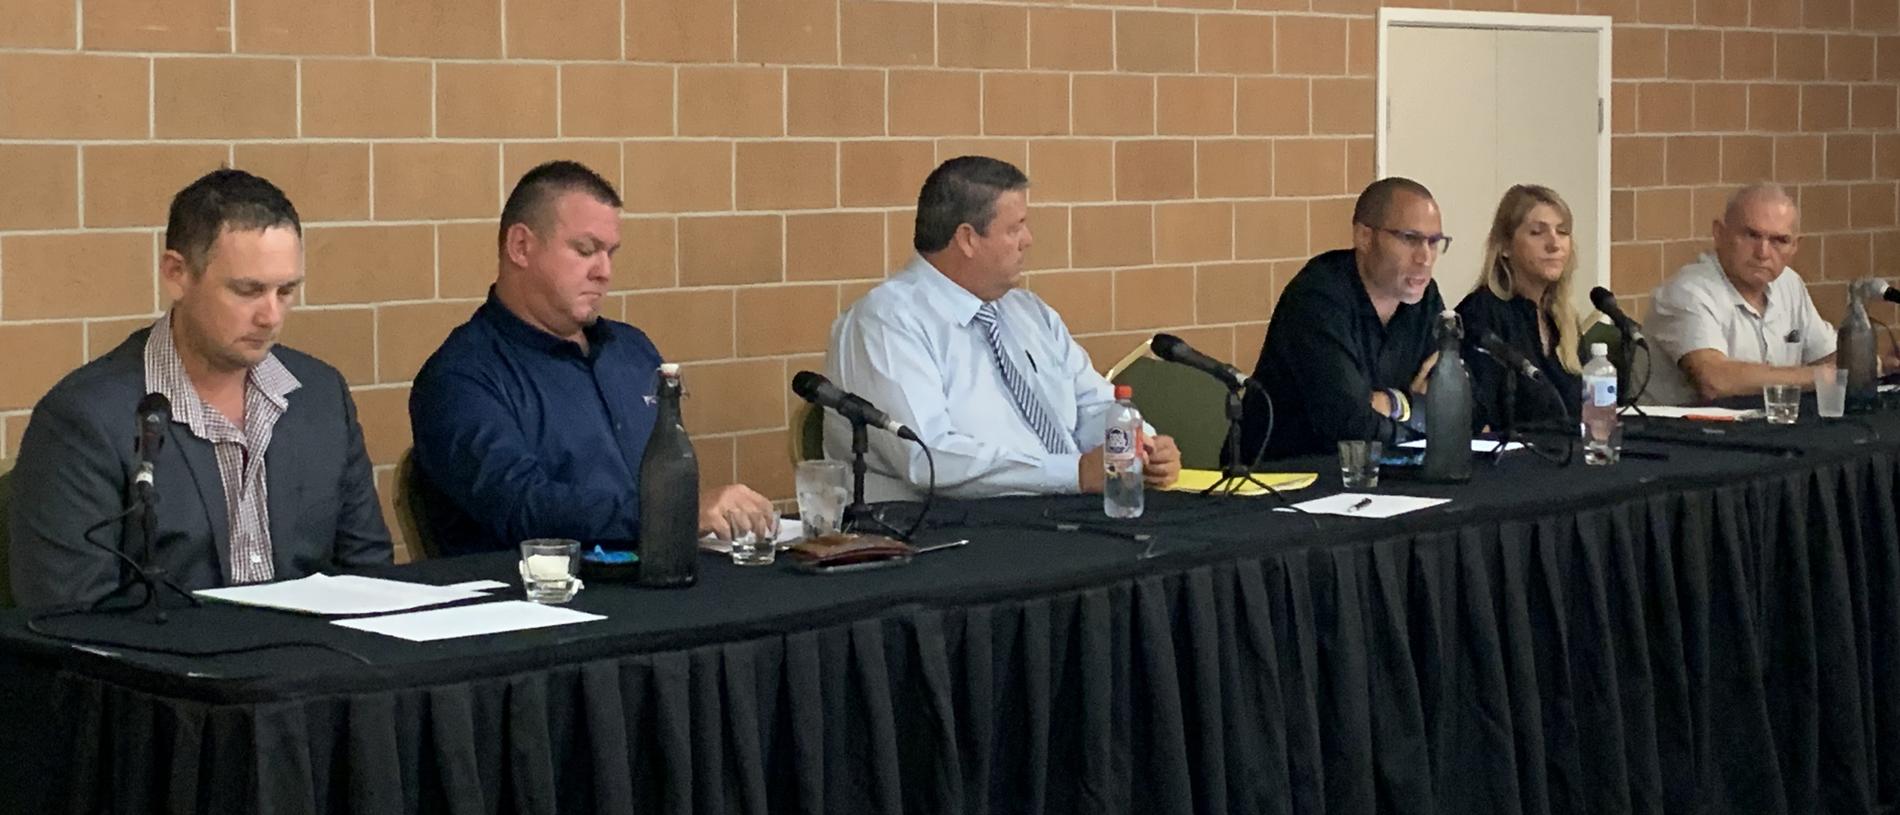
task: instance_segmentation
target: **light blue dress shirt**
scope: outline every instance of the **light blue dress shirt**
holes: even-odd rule
[[[1050,454],[1011,399],[975,314],[983,302],[916,255],[909,264],[848,309],[833,323],[826,368],[833,383],[866,399],[916,431],[936,456],[938,495],[957,498],[1078,492],[1078,453]],[[1086,352],[1074,341],[1059,315],[1032,292],[1014,288],[999,300],[1004,348],[1079,451],[1088,452],[1102,445],[1106,417],[1114,402],[1112,385],[1095,371]],[[922,496],[929,474],[924,454],[916,445],[872,428],[867,459],[866,500],[911,500]],[[825,450],[829,459],[850,460],[849,422],[828,411],[825,422]]]

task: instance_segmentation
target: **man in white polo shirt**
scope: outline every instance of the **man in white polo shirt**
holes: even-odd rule
[[[1727,397],[1757,394],[1768,384],[1812,385],[1814,368],[1832,364],[1836,343],[1835,328],[1820,316],[1799,274],[1786,266],[1799,249],[1798,212],[1793,201],[1779,185],[1764,182],[1744,187],[1731,196],[1722,219],[1713,223],[1713,252],[1700,255],[1655,291],[1647,331],[1656,359],[1646,400],[1659,404],[1696,404]]]

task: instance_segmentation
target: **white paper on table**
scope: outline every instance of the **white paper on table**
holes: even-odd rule
[[[782,549],[803,538],[802,522],[798,519],[781,518],[775,541],[776,547]],[[730,542],[721,540],[710,534],[700,538],[699,545],[701,550],[723,553],[730,553]]]
[[[451,584],[445,588],[459,589],[471,591],[489,591],[508,588],[509,584],[493,580],[484,579],[461,583]]]
[[[1494,452],[1498,445],[1497,440],[1483,440],[1475,439],[1470,442],[1472,452],[1488,454]],[[1425,449],[1427,445],[1427,439],[1416,439],[1398,444],[1402,448]],[[1505,444],[1504,452],[1510,452],[1522,449],[1526,446],[1520,442],[1509,442]]]
[[[1727,420],[1745,420],[1762,418],[1766,415],[1762,409],[1740,409],[1712,407],[1664,406],[1641,405],[1640,410],[1649,417],[1660,418]]]
[[[1347,492],[1294,504],[1296,508],[1312,514],[1326,514],[1368,518],[1387,518],[1436,506],[1450,501],[1452,499]],[[1286,508],[1277,508],[1281,511],[1293,511]]]
[[[524,601],[503,601],[365,618],[331,621],[336,625],[417,642],[421,642],[555,626],[606,619],[604,616],[565,608]]]
[[[387,613],[445,603],[487,597],[483,593],[456,586],[436,586],[355,575],[332,575],[314,574],[301,579],[243,586],[197,590],[195,596],[226,602],[320,615],[345,615]]]

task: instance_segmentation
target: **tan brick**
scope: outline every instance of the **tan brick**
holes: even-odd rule
[[[1802,0],[1750,0],[1750,25],[1760,28],[1800,28]]]
[[[299,0],[235,0],[237,51],[247,53],[353,55],[364,55],[370,52],[370,0],[336,0],[332,2],[312,3]]]
[[[1349,139],[1346,144],[1347,153],[1346,166],[1347,177],[1346,190],[1362,190],[1374,181],[1375,166],[1374,141],[1369,137]]]
[[[668,290],[638,293],[627,296],[627,321],[637,325],[651,338],[667,360],[681,362],[729,358],[733,356],[735,326],[734,291],[730,289],[699,289],[695,290]]]
[[[1030,224],[1035,244],[1026,256],[1025,269],[1031,271],[1040,271],[1066,269],[1070,267],[1069,242],[1069,208],[1064,206],[1032,205],[1030,215]]]
[[[1854,280],[1866,277],[1873,273],[1869,235],[1865,233],[1831,234],[1817,239],[1825,247],[1822,253],[1823,261],[1821,278],[1831,280]],[[1840,304],[1823,312],[1823,317],[1838,322],[1845,311],[1844,297]],[[1819,292],[1838,287],[1816,286],[1817,309],[1823,307]]]
[[[1336,75],[1344,73],[1347,42],[1346,21],[1340,18],[1297,16],[1284,16],[1277,19],[1276,38],[1277,71],[1282,74],[1307,75]]]
[[[1660,285],[1663,279],[1661,245],[1656,243],[1618,243],[1611,246],[1610,285],[1615,291],[1629,293],[1648,292]]]
[[[107,51],[227,52],[231,49],[230,5],[228,0],[178,0],[161,4],[127,0],[93,0],[82,5],[84,49]]]
[[[452,138],[543,138],[557,135],[557,69],[554,65],[499,63],[441,63],[436,66],[435,118],[437,135]],[[505,107],[495,105],[497,99],[508,99]]]
[[[834,284],[740,289],[737,295],[738,354],[745,357],[773,356],[802,352],[822,352],[826,350],[830,327],[838,312],[838,291]]]
[[[1611,92],[1610,109],[1610,121],[1612,133],[1618,135],[1636,132],[1637,85],[1632,83],[1613,83]]]
[[[795,498],[793,461],[790,456],[790,433],[784,429],[760,433],[748,433],[731,437],[736,446],[737,482],[747,485],[771,500],[784,501]]]
[[[1722,56],[1724,77],[1733,80],[1754,80],[1773,78],[1776,56],[1776,42],[1774,33],[1744,30],[1728,30],[1722,32],[1723,40]]]
[[[1801,212],[1801,231],[1810,235],[1817,233],[1846,229],[1851,221],[1851,186],[1838,184],[1806,185],[1799,188],[1797,196]]]
[[[1703,26],[1739,26],[1746,25],[1748,21],[1748,0],[1696,0],[1696,22]]]
[[[1114,68],[1114,17],[1111,12],[1091,9],[1033,8],[1029,10],[1029,68],[1080,71],[1106,71]]]
[[[1776,35],[1776,77],[1783,80],[1820,80],[1826,77],[1826,56],[1827,44],[1825,35],[1810,34],[1780,33]]]
[[[1896,126],[1896,89],[1883,84],[1855,85],[1852,90],[1851,108],[1852,112],[1851,126],[1856,129],[1891,130]]]
[[[1690,131],[1693,127],[1693,86],[1687,83],[1665,82],[1648,82],[1638,86],[1637,126],[1640,131],[1672,133]]]
[[[986,73],[983,78],[984,108],[984,133],[992,135],[1059,135],[1069,133],[1069,80],[1067,75],[1051,73]]]
[[[885,131],[885,72],[873,70],[797,69],[787,70],[787,123],[790,136],[858,136],[883,135]]]
[[[1613,187],[1635,187],[1661,185],[1665,180],[1667,137],[1623,137],[1612,140],[1611,181]]]
[[[235,147],[235,166],[269,179],[286,193],[304,221],[343,220],[363,220],[369,216],[369,147],[365,144],[331,143],[287,143],[283,144],[240,144]],[[153,203],[153,212],[162,224],[170,193],[165,193],[166,201]],[[96,200],[89,191],[88,204]],[[222,148],[212,148],[212,152],[222,153]],[[217,168],[215,162],[203,170]]]
[[[735,32],[734,7],[732,3],[697,0],[625,0],[624,15],[626,30],[625,54],[628,60],[678,62],[725,62],[733,59]]]
[[[1886,178],[1900,177],[1900,134],[1883,134],[1875,136],[1876,170],[1878,177]]]
[[[780,282],[783,278],[783,219],[776,215],[741,215],[735,216],[687,217],[678,220],[679,274],[681,285],[693,286]]]
[[[679,68],[678,99],[679,134],[691,136],[769,136],[782,134],[782,70],[775,68],[722,67],[694,67]]]
[[[500,196],[497,190],[499,153],[497,145],[474,143],[379,143],[372,146],[374,205],[377,220],[494,217],[500,210]]]
[[[0,318],[12,321],[152,313],[154,308],[155,286],[154,237],[148,232],[94,232],[0,236],[0,257],[5,261],[5,274],[0,277]]]
[[[981,74],[965,71],[891,70],[887,81],[888,128],[891,135],[911,135],[930,136],[979,133],[982,129],[983,89]]]
[[[81,153],[85,168],[85,223],[88,227],[165,226],[171,197],[190,182],[228,162],[227,148],[215,145],[168,145],[139,144],[86,146]]]
[[[1274,159],[1272,142],[1262,139],[1231,139],[1227,140],[1202,140],[1197,143],[1197,192],[1202,197],[1265,197],[1273,194],[1273,177]]]
[[[385,304],[377,307],[376,336],[378,380],[385,383],[410,381],[453,329],[465,322],[475,310],[476,304],[461,302],[432,302],[404,304]]]
[[[556,2],[524,2],[516,0],[504,4],[507,57],[518,59],[614,60],[620,58],[623,44],[620,28],[622,4],[617,0],[560,0]]]
[[[1031,198],[1034,202],[1106,201],[1114,198],[1114,143],[1108,140],[1092,139],[1082,140],[1041,139],[1030,142],[1027,172],[1032,180]]]
[[[1693,232],[1688,218],[1691,211],[1691,197],[1688,189],[1674,188],[1642,189],[1636,191],[1636,233],[1638,239],[1644,240],[1689,238]]]
[[[1121,330],[1181,326],[1193,324],[1195,300],[1193,271],[1191,267],[1162,267],[1158,268],[1117,270],[1114,274],[1116,296],[1115,327]]]
[[[1374,82],[1369,79],[1314,79],[1312,89],[1313,111],[1313,131],[1317,134],[1365,134],[1374,130],[1375,94]]]
[[[1853,29],[1860,31],[1892,31],[1900,27],[1900,6],[1880,0],[1853,0]]]
[[[1267,74],[1273,73],[1274,45],[1273,18],[1254,15],[1224,14],[1206,14],[1197,16],[1198,34],[1198,71],[1205,73]]]
[[[1304,202],[1291,200],[1243,201],[1235,204],[1234,240],[1236,257],[1265,259],[1304,258],[1309,255],[1308,244],[1307,206]]]
[[[1852,2],[1828,2],[1818,1],[1805,3],[1803,7],[1803,26],[1812,29],[1843,29],[1852,25]]]
[[[1611,227],[1610,238],[1612,242],[1621,242],[1634,240],[1634,191],[1625,189],[1612,190],[1610,202]]]
[[[738,61],[748,63],[835,64],[839,61],[838,38],[838,12],[836,0],[737,0],[737,41]]]
[[[1894,182],[1887,180],[1853,185],[1850,195],[1850,226],[1857,229],[1890,227],[1896,224],[1896,191]]]
[[[784,428],[786,412],[786,400],[789,396],[788,379],[784,361],[773,359],[700,364],[687,369],[684,380],[688,395],[682,406],[687,428],[694,433],[727,433],[746,430]]]
[[[1720,181],[1721,171],[1720,151],[1721,138],[1713,136],[1674,136],[1668,138],[1666,182],[1672,185],[1712,184]]]
[[[625,143],[623,156],[626,184],[623,197],[629,212],[680,212],[729,210],[732,206],[733,170],[732,145],[727,142],[703,141],[634,141]]]
[[[591,141],[519,141],[505,143],[502,147],[502,161],[501,176],[504,185],[510,193],[523,175],[535,167],[550,161],[565,160],[580,163],[603,177],[618,191],[624,188],[621,176],[622,156],[619,142]]]
[[[78,148],[70,146],[13,144],[0,146],[0,177],[7,180],[0,188],[0,229],[48,229],[78,226]]]
[[[305,60],[302,64],[302,133],[307,137],[412,137],[432,135],[432,75],[429,63],[381,60]],[[365,88],[376,88],[376,93],[364,93]]]
[[[1827,78],[1832,81],[1843,82],[1856,82],[1873,80],[1875,72],[1875,53],[1876,41],[1874,37],[1832,34],[1827,37]]]
[[[982,4],[956,3],[937,5],[937,64],[948,67],[981,68],[1023,68],[1028,66],[1028,12],[1024,8]]]
[[[1659,28],[1632,27],[1618,29],[1612,39],[1612,64],[1613,76],[1619,80],[1663,77],[1668,71],[1667,58],[1668,52],[1666,42],[1668,30]]]
[[[1367,76],[1376,74],[1376,62],[1378,50],[1376,31],[1370,18],[1348,20],[1348,59],[1347,74],[1357,76]]]
[[[154,60],[154,134],[161,138],[239,138],[292,136],[297,133],[296,68],[294,61],[267,59],[196,58]]]
[[[82,323],[72,322],[0,325],[0,348],[11,349],[7,375],[0,378],[0,409],[21,409],[31,407],[66,374],[85,362]],[[9,457],[18,458],[17,436],[8,436],[6,450]]]
[[[307,280],[304,289],[305,302],[315,304],[366,303],[430,298],[434,292],[434,230],[428,225],[407,225],[403,226],[311,227],[305,230]]]
[[[615,276],[611,286],[614,291],[640,290],[675,286],[678,282],[677,269],[676,227],[674,218],[638,218],[622,217],[622,248],[615,258]]]
[[[1244,370],[1253,368],[1258,357],[1259,349],[1264,345],[1267,323],[1263,321],[1241,324],[1233,326],[1236,354],[1228,360],[1232,365],[1241,366]],[[1274,291],[1273,298],[1266,305],[1266,309],[1270,312],[1283,286]],[[1274,283],[1278,284],[1279,280],[1276,275]]]
[[[1225,202],[1187,202],[1157,205],[1154,214],[1155,252],[1157,263],[1187,263],[1233,259],[1233,205]]]
[[[1809,132],[1839,130],[1845,129],[1849,123],[1849,110],[1850,94],[1848,85],[1838,85],[1806,84],[1801,87],[1800,100],[1801,112],[1800,123],[1803,130]]]
[[[1019,168],[1027,164],[1027,141],[1022,139],[984,138],[966,138],[962,139],[940,139],[936,141],[938,163],[955,157],[969,155],[981,155],[1004,161]]]
[[[409,393],[408,386],[353,389],[351,395],[356,404],[367,453],[373,465],[395,465],[413,444],[407,408]]]
[[[785,222],[785,276],[787,280],[806,281],[881,278],[886,268],[884,215],[873,212],[836,212],[789,215]],[[906,250],[912,244],[907,231],[901,243]]]
[[[738,209],[815,209],[837,207],[837,148],[834,142],[771,141],[767,142],[740,142],[736,148],[736,205]]]
[[[1307,201],[1309,230],[1307,241],[1314,254],[1333,248],[1350,247],[1352,242],[1352,214],[1356,196],[1334,197]],[[1280,277],[1280,266],[1276,264],[1276,279]],[[1297,272],[1297,268],[1292,268],[1288,274],[1288,280],[1292,272]]]
[[[436,295],[445,298],[466,298],[485,297],[489,287],[495,282],[498,269],[498,228],[496,223],[464,222],[435,225],[435,247],[437,272]],[[633,248],[627,241],[623,225],[623,255]],[[616,263],[625,262],[622,258],[616,257]]]
[[[1083,268],[1145,265],[1153,262],[1152,221],[1152,205],[1128,205],[1074,207],[1071,211],[1071,250],[1074,265]]]
[[[1694,4],[1690,2],[1663,3],[1659,2],[1643,2],[1640,7],[1638,17],[1639,22],[1654,24],[1687,25],[1694,22]]]
[[[374,16],[376,52],[381,55],[462,58],[493,58],[501,56],[501,0],[375,0]]]
[[[845,207],[900,206],[914,203],[923,180],[936,165],[934,143],[926,140],[907,141],[846,141],[840,143],[840,204]]]
[[[0,48],[51,48],[64,49],[74,47],[77,39],[76,5],[62,0],[0,0],[0,19],[8,20],[8,25],[0,29]],[[8,450],[17,449],[9,444]]]
[[[148,89],[148,60],[75,54],[0,53],[0,137],[34,139],[146,138],[149,134]]]
[[[1776,136],[1775,141],[1775,161],[1773,178],[1788,183],[1821,180],[1825,175],[1825,144],[1822,135]]]
[[[733,482],[736,477],[736,441],[734,436],[711,436],[697,435],[693,440],[699,464],[700,491],[703,495],[716,488]],[[689,433],[697,433],[695,426],[688,424]],[[692,393],[690,384],[688,394]]]
[[[1146,141],[1124,140],[1115,144],[1115,188],[1118,201],[1194,198],[1195,168],[1194,143],[1186,140],[1158,140]]]
[[[1773,177],[1774,172],[1774,143],[1772,137],[1760,136],[1723,136],[1722,141],[1722,181],[1732,184],[1744,184]]]
[[[1262,77],[1238,79],[1236,90],[1236,125],[1239,133],[1249,135],[1303,135],[1312,131],[1309,113],[1310,80],[1301,78]]]
[[[665,67],[626,65],[573,64],[560,66],[560,83],[562,132],[568,136],[664,136],[673,134],[673,70]]]
[[[1281,140],[1274,142],[1275,195],[1327,195],[1344,193],[1345,157],[1344,142],[1336,140]]]
[[[1274,291],[1271,264],[1262,262],[1201,265],[1195,271],[1196,320],[1201,323],[1222,323],[1265,320],[1270,317]]]
[[[1799,128],[1800,122],[1801,95],[1799,86],[1790,85],[1751,84],[1749,88],[1749,125],[1751,130],[1778,132],[1790,132]]]
[[[1235,81],[1229,77],[1185,76],[1161,76],[1156,78],[1156,132],[1166,135],[1229,135],[1235,131],[1234,101],[1235,97]]]
[[[1693,121],[1695,130],[1703,132],[1741,131],[1747,128],[1747,86],[1739,83],[1696,83],[1693,93],[1694,115]]]
[[[105,355],[129,339],[131,335],[152,325],[157,317],[157,311],[124,318],[88,319],[84,321],[85,347],[85,359],[89,361]]]
[[[1194,16],[1180,13],[1119,11],[1115,13],[1116,67],[1123,72],[1174,73],[1194,71],[1196,66],[1196,29]]]
[[[1722,78],[1723,32],[1715,30],[1693,29],[1671,29],[1668,34],[1668,74],[1671,78],[1705,80]]]
[[[1873,168],[1873,142],[1871,136],[1864,134],[1830,134],[1825,139],[1825,165],[1826,175],[1829,180],[1857,180],[1870,178]]]
[[[840,33],[842,61],[846,64],[885,66],[930,65],[935,61],[936,45],[934,5],[903,2],[885,2],[874,0],[840,0]]]
[[[1155,132],[1154,109],[1154,81],[1151,77],[1124,75],[1075,75],[1073,83],[1073,124],[1075,133],[1091,135],[1147,135]]]
[[[1039,272],[1030,276],[1028,286],[1039,297],[1064,318],[1065,323],[1072,334],[1092,333],[1113,330],[1113,273],[1098,271],[1078,272]]]

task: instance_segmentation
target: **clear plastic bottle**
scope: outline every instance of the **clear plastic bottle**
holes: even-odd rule
[[[1105,514],[1112,518],[1137,518],[1144,512],[1144,485],[1141,454],[1143,427],[1142,415],[1132,402],[1132,387],[1118,384],[1115,388],[1116,405],[1107,415],[1103,455],[1105,474],[1103,500]]]
[[[1592,343],[1590,347],[1591,358],[1582,370],[1582,395],[1580,413],[1580,430],[1584,448],[1584,462],[1589,465],[1615,464],[1619,460],[1622,435],[1621,421],[1617,413],[1618,397],[1616,367],[1609,361],[1607,343]]]

